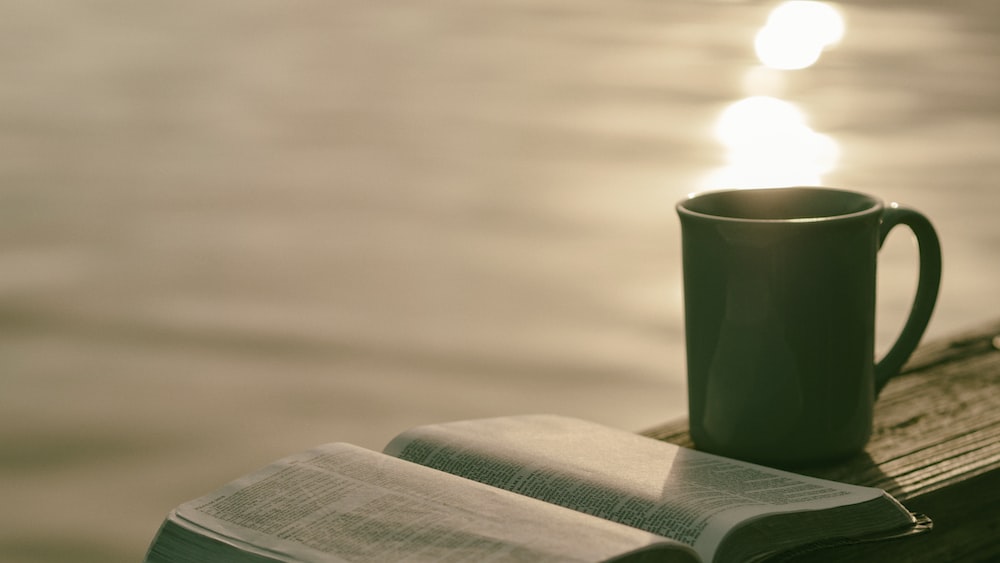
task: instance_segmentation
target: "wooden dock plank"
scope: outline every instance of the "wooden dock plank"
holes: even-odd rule
[[[957,336],[922,344],[900,375],[888,383],[876,405],[873,437],[864,452],[837,464],[794,469],[799,472],[839,481],[883,488],[905,503],[909,509],[927,514],[934,520],[934,529],[930,534],[888,542],[840,547],[792,559],[796,561],[986,561],[1000,559],[1000,319]],[[644,431],[645,435],[692,447],[686,420],[678,420]]]

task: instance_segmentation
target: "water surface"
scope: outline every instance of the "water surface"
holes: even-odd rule
[[[685,414],[685,393],[678,229],[673,204],[690,192],[716,187],[813,183],[857,189],[915,206],[932,217],[944,244],[945,272],[941,298],[928,335],[939,336],[997,317],[1000,151],[998,10],[990,1],[837,3],[845,22],[843,37],[804,70],[768,70],[755,55],[754,40],[775,4],[762,2],[538,1],[238,2],[143,4],[106,0],[77,6],[35,1],[5,7],[0,22],[0,245],[0,367],[0,559],[13,562],[138,560],[167,510],[281,455],[331,440],[379,448],[399,430],[418,423],[527,412],[561,412],[636,431]],[[879,347],[884,350],[902,321],[915,281],[913,242],[901,231],[888,241],[881,264]]]

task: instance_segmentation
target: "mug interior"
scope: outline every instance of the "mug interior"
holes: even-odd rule
[[[860,213],[879,207],[882,202],[863,193],[824,188],[791,187],[785,188],[751,189],[730,190],[697,194],[679,204],[679,209],[693,213],[715,217],[742,220],[777,221],[800,220],[815,220],[838,217]]]

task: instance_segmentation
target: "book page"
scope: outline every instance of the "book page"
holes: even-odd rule
[[[606,521],[347,444],[329,444],[280,461],[177,509],[175,517],[188,529],[197,528],[204,533],[220,536],[228,543],[283,561],[388,561],[404,559],[418,561],[600,561],[649,549],[669,550],[669,540]],[[685,546],[674,544],[676,559],[664,554],[663,561],[695,561],[693,552]]]
[[[816,479],[699,452],[597,424],[559,416],[537,415],[466,421],[421,427],[402,433],[387,446],[384,452],[395,456],[668,537],[693,546],[705,561],[711,561],[723,537],[736,523],[770,513],[804,511],[864,502],[882,496],[882,491]]]

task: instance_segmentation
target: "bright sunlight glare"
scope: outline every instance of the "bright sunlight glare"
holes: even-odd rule
[[[715,136],[727,148],[727,165],[703,181],[703,187],[708,189],[722,187],[753,187],[787,185],[816,185],[821,183],[821,176],[834,168],[839,157],[839,146],[831,137],[816,132],[808,125],[806,115],[794,104],[768,96],[753,96],[731,104],[721,113],[714,130]]]
[[[785,70],[795,70],[808,67],[817,62],[824,50],[836,44],[842,39],[845,28],[844,20],[839,11],[831,5],[823,2],[800,0],[793,0],[781,4],[772,11],[765,26],[759,31],[755,39],[755,50],[761,62],[768,67]]]

